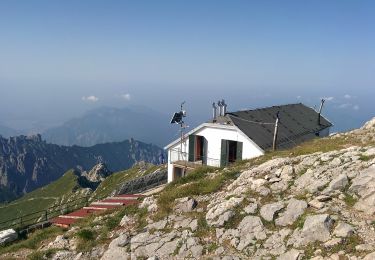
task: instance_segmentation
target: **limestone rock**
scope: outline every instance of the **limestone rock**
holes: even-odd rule
[[[305,201],[293,199],[290,199],[287,207],[285,211],[286,212],[281,213],[279,218],[276,219],[275,224],[281,226],[285,226],[293,224],[298,218],[298,217],[302,215],[307,207],[307,203]]]
[[[331,181],[328,187],[328,191],[341,190],[343,190],[349,183],[347,176],[345,173],[342,173]]]
[[[342,238],[334,238],[330,240],[329,240],[323,244],[325,245],[323,246],[330,248],[328,247],[333,247],[341,243],[342,242]]]
[[[292,249],[287,252],[281,255],[276,259],[279,260],[298,260],[302,259],[303,255],[304,254],[300,251],[295,249]]]
[[[330,239],[330,230],[333,225],[333,221],[328,214],[322,214],[316,215],[308,216],[305,221],[302,230],[295,230],[292,236],[288,242],[288,244],[293,244],[297,247],[303,246],[316,241],[325,242]]]
[[[213,206],[210,208],[206,215],[206,220],[209,225],[218,227],[223,226],[225,222],[229,220],[233,215],[234,213],[230,210],[232,209],[238,205],[243,201],[243,198],[239,198],[233,197],[231,198]]]
[[[186,197],[185,198],[177,199],[176,200],[176,205],[174,208],[175,212],[180,213],[185,212],[190,212],[195,209],[198,204],[196,200],[192,198]]]
[[[258,207],[259,206],[255,203],[250,203],[249,205],[244,208],[244,211],[248,214],[253,214],[257,211]]]
[[[360,198],[354,207],[358,210],[366,213],[372,216],[375,212],[375,165],[374,165],[362,171],[361,171],[359,175],[352,180],[352,184],[349,189],[350,191],[354,192],[360,196]]]
[[[75,255],[75,253],[67,250],[60,250],[62,251],[57,251],[53,256],[51,259],[54,260],[69,260],[74,259]]]
[[[64,237],[63,235],[58,235],[55,240],[49,243],[46,247],[46,249],[69,249],[69,240]]]
[[[375,259],[375,252],[373,252],[371,253],[366,255],[363,259],[364,260],[371,260]]]
[[[147,226],[148,229],[153,229],[160,230],[165,228],[167,224],[167,220],[165,219],[163,220],[161,220],[157,222],[152,223]]]
[[[153,212],[157,211],[158,208],[156,198],[155,200],[154,196],[150,196],[152,197],[146,197],[139,206],[139,208],[147,208],[148,212]]]
[[[260,218],[255,216],[246,216],[240,223],[237,228],[239,236],[239,242],[237,246],[237,249],[241,251],[242,250],[250,244],[254,239],[259,240],[263,240],[267,237],[266,236],[265,230],[262,222]]]
[[[124,215],[119,224],[119,225],[123,227],[128,226],[130,226],[134,224],[135,222],[135,218],[132,216]]]
[[[324,203],[317,200],[318,199],[314,199],[308,202],[309,207],[310,206],[317,209],[321,209],[323,208],[325,204]]]
[[[262,206],[260,210],[260,214],[264,220],[265,219],[267,221],[273,221],[274,217],[280,210],[284,208],[284,204],[281,202],[276,202],[278,203],[265,204],[267,205]]]
[[[354,234],[354,230],[353,226],[352,226],[348,224],[343,222],[339,222],[335,229],[334,228],[333,234],[338,237],[346,237],[350,236]]]

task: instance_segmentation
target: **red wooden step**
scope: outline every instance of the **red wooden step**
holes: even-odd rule
[[[64,226],[69,226],[77,221],[77,219],[71,218],[65,218],[57,217],[53,219],[50,221],[54,224]]]
[[[124,197],[135,198],[139,198],[144,197],[144,195],[130,194],[120,194],[122,195],[117,195],[114,197]]]

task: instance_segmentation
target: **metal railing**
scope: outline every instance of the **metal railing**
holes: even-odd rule
[[[169,161],[172,163],[181,162],[185,162],[200,165],[204,165],[216,167],[220,167],[221,163],[219,159],[216,159],[205,156],[194,156],[194,161],[189,161],[189,154],[185,152],[181,152],[181,151],[176,149],[172,149],[171,148]]]

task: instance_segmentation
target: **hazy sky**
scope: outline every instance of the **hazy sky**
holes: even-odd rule
[[[1,0],[0,5],[0,124],[18,128],[46,127],[80,114],[89,109],[105,105],[121,106],[130,104],[152,106],[159,111],[170,113],[177,109],[180,102],[186,100],[192,123],[210,116],[210,103],[220,98],[226,98],[230,109],[252,108],[288,102],[303,102],[309,105],[318,105],[320,97],[328,97],[327,111],[333,118],[352,117],[358,122],[375,115],[373,103],[375,84],[375,1],[326,0],[302,1],[199,0],[179,1],[109,1],[77,0],[51,1]],[[348,122],[334,122],[338,126]]]

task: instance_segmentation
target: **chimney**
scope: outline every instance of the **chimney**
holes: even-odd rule
[[[227,111],[227,105],[224,100],[223,98],[222,101],[222,106],[223,110],[222,108],[223,112],[222,110],[222,116],[226,116],[225,115]]]
[[[213,121],[216,121],[217,113],[217,107],[215,103],[215,102],[212,103],[213,115]]]
[[[318,123],[320,126],[321,122],[321,113],[325,100],[323,99],[321,99],[321,103],[318,114]]]
[[[218,103],[219,116],[222,116],[222,103],[223,102],[219,101],[218,101],[217,105]]]

